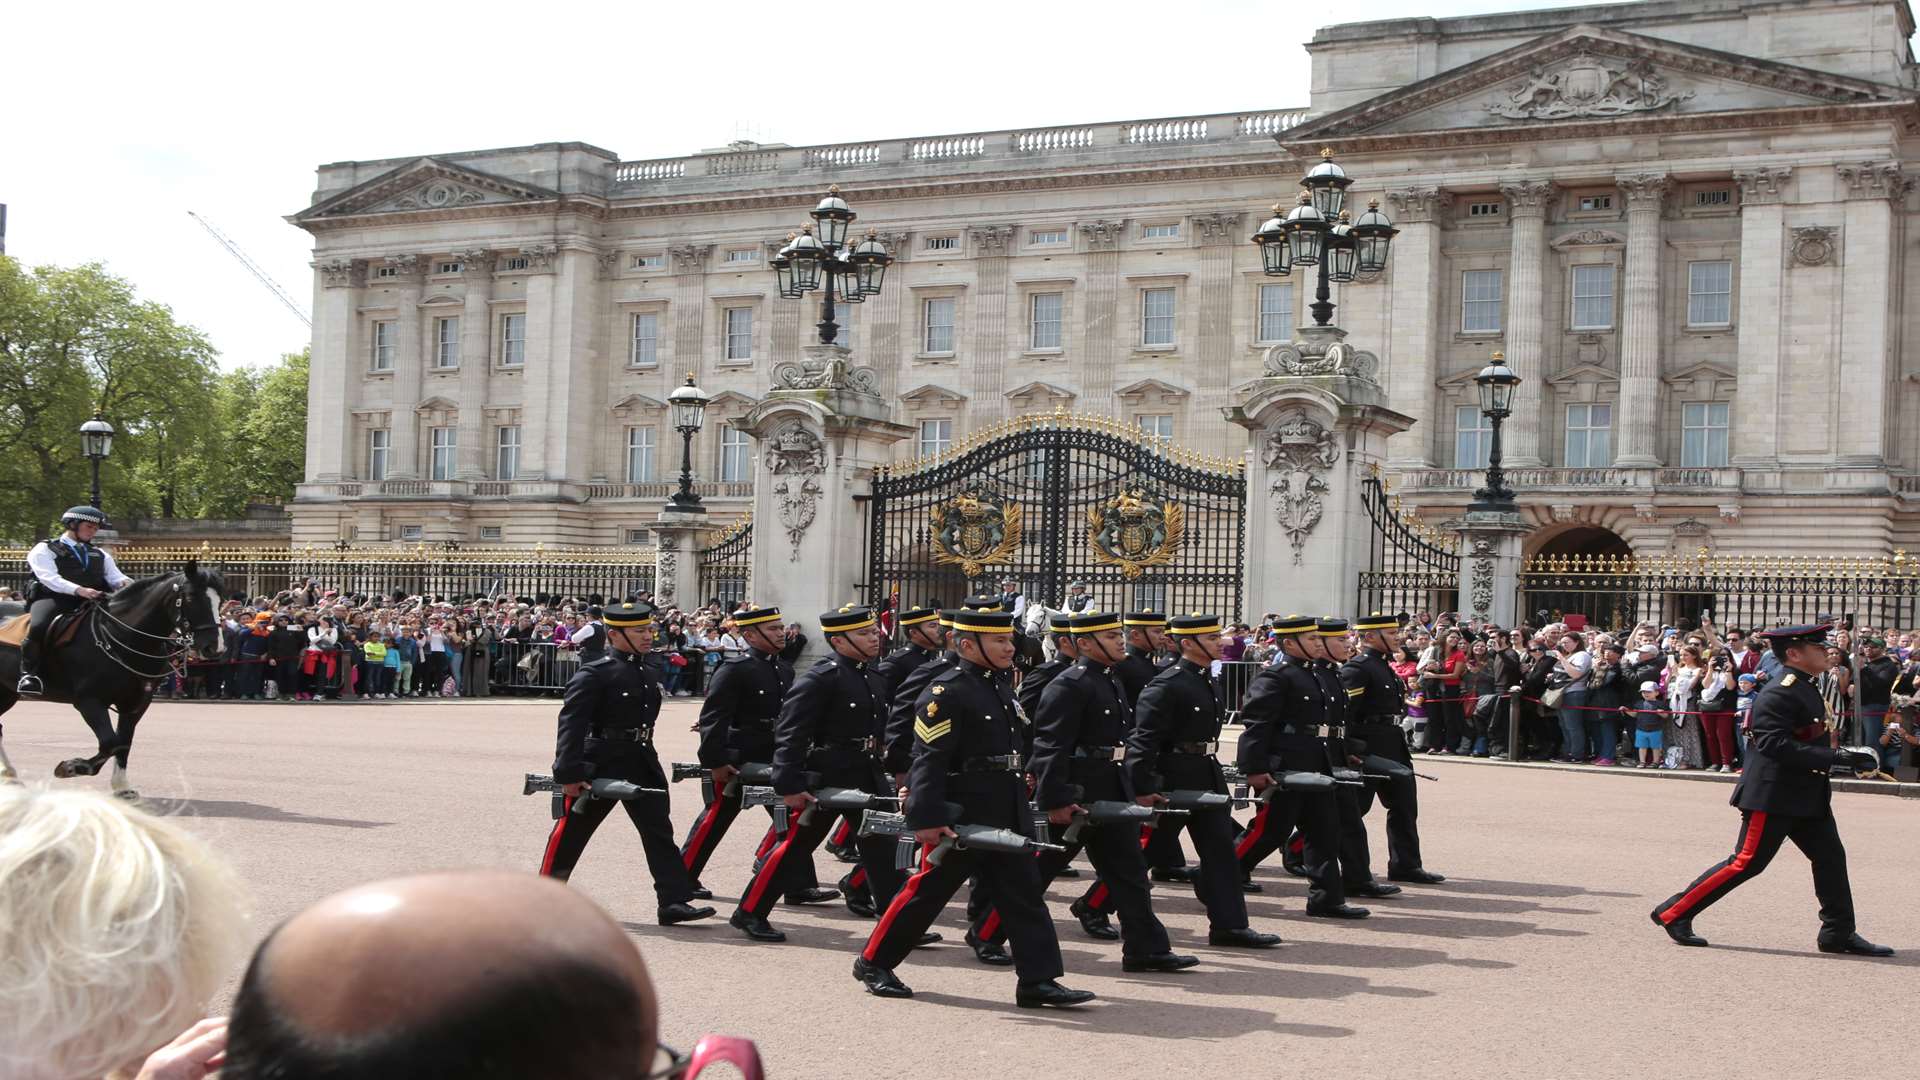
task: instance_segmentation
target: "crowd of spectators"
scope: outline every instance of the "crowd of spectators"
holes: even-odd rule
[[[193,662],[161,688],[166,697],[305,702],[558,693],[578,666],[605,651],[605,628],[598,623],[603,597],[511,596],[448,596],[342,593],[310,579],[276,595],[226,601],[221,614],[227,648],[221,660]],[[746,650],[730,615],[746,606],[714,599],[695,609],[667,608],[660,613],[656,643],[666,692],[675,696],[698,696],[715,665]],[[805,636],[797,622],[786,627],[790,657],[805,647]],[[653,601],[643,592],[633,599]]]

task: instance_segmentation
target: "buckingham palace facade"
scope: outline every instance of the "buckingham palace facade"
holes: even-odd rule
[[[1377,357],[1392,408],[1418,421],[1388,445],[1394,489],[1429,522],[1456,517],[1480,482],[1488,436],[1471,377],[1497,349],[1526,380],[1503,434],[1510,477],[1536,527],[1530,551],[1873,554],[1920,545],[1920,354],[1920,305],[1908,308],[1913,187],[1904,160],[1920,133],[1906,0],[1656,0],[1646,3],[1328,26],[1309,41],[1313,91],[1306,107],[811,146],[742,143],[681,158],[629,161],[585,143],[564,143],[323,165],[312,204],[290,219],[315,237],[314,328],[306,475],[293,508],[295,540],[641,543],[677,479],[682,449],[665,398],[690,372],[715,399],[692,453],[700,491],[719,522],[751,506],[756,456],[739,419],[813,333],[814,304],[780,299],[767,261],[832,183],[898,256],[883,293],[842,313],[842,340],[878,372],[910,459],[1018,414],[1059,410],[1111,416],[1208,455],[1244,455],[1247,434],[1221,418],[1234,387],[1260,375],[1264,353],[1305,321],[1311,277],[1267,278],[1250,235],[1325,147],[1354,178],[1354,206],[1377,199],[1399,230],[1387,270],[1335,288],[1339,324]]]

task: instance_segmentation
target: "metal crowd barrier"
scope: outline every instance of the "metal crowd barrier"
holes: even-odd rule
[[[1229,724],[1238,722],[1238,716],[1249,686],[1254,676],[1265,664],[1258,661],[1222,661],[1214,680]]]
[[[540,695],[561,693],[579,666],[580,660],[577,650],[549,642],[502,640],[495,643],[489,674],[491,693],[498,695]]]

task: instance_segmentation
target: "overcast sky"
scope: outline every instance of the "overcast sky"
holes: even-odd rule
[[[7,254],[30,264],[100,261],[210,335],[226,366],[263,364],[306,343],[308,330],[188,217],[189,209],[211,219],[307,308],[311,296],[310,237],[282,219],[309,204],[317,164],[568,140],[590,142],[629,159],[678,156],[744,136],[797,145],[1307,105],[1308,57],[1300,46],[1320,24],[1575,5],[1564,0],[1381,0],[1331,7],[1265,0],[1019,2],[822,4],[757,0],[675,4],[397,3],[376,4],[14,4],[0,20],[6,106],[0,113],[0,202],[8,204]],[[797,75],[806,68],[840,73],[824,103],[808,95]]]

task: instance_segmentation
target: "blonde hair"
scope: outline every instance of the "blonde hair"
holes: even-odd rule
[[[248,934],[238,881],[226,863],[180,825],[99,793],[0,786],[0,1001],[0,1074],[15,1080],[70,1080],[136,1069],[143,1058],[202,1017],[207,1004],[244,954]]]

